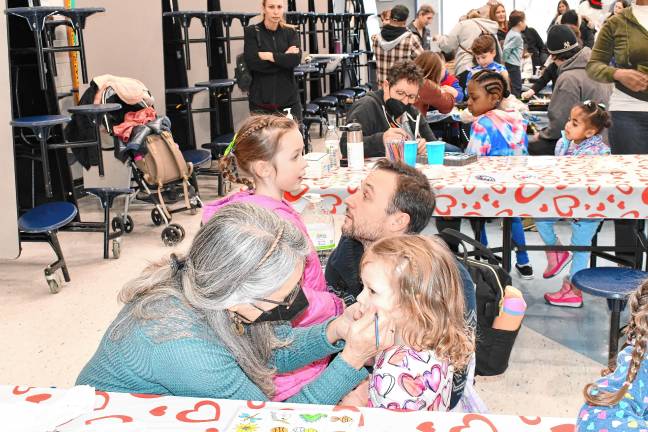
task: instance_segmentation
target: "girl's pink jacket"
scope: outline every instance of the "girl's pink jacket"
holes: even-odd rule
[[[311,245],[311,252],[306,261],[303,278],[303,290],[309,302],[308,308],[298,317],[291,322],[294,327],[304,327],[323,322],[329,318],[341,314],[344,307],[341,299],[328,291],[317,253]],[[249,191],[237,193],[219,200],[206,204],[203,208],[202,220],[206,223],[222,207],[235,202],[245,202],[258,205],[273,211],[278,215],[294,224],[308,237],[307,230],[299,214],[285,201],[278,201],[272,198],[255,194]],[[274,379],[276,391],[273,401],[282,401],[292,396],[301,390],[301,388],[317,377],[327,366],[330,358],[325,358],[290,373],[277,374]]]

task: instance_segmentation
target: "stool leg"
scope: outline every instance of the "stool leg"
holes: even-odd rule
[[[57,261],[49,266],[46,270],[46,274],[49,270],[53,274],[59,266],[62,271],[65,281],[68,282],[71,280],[68,271],[62,251],[58,240],[56,231],[46,232],[48,242],[51,246],[55,253],[57,257]]]
[[[619,331],[621,307],[622,301],[617,299],[609,300],[611,308],[610,328],[609,339],[609,343],[608,364],[614,364],[616,356],[618,352]]]
[[[41,162],[43,174],[46,195],[48,199],[53,197],[53,195],[49,167],[48,150],[47,141],[49,134],[49,127],[44,127],[39,131],[37,132],[40,143],[41,151]]]
[[[506,272],[511,272],[511,262],[512,240],[511,236],[512,222],[512,218],[503,218],[503,236],[502,243],[503,247],[502,256],[502,266]]]
[[[104,212],[104,218],[103,253],[103,259],[109,259],[109,247],[110,225],[110,208],[112,204],[107,198],[102,198],[100,199]]]
[[[99,174],[102,178],[104,175],[104,168],[102,151],[101,140],[100,127],[100,123],[99,119],[103,114],[95,115],[94,120],[95,137],[96,137],[98,155],[97,160],[98,158],[98,168]]]

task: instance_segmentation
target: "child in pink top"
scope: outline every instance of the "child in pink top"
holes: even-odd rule
[[[299,214],[282,198],[285,191],[296,190],[300,185],[305,172],[306,162],[302,156],[303,148],[303,140],[295,122],[285,117],[270,115],[257,115],[249,118],[242,126],[220,163],[223,174],[233,182],[246,184],[250,191],[240,192],[205,205],[203,209],[203,222],[207,221],[218,212],[221,207],[236,202],[247,202],[259,205],[274,211],[279,215],[293,223],[307,236],[306,228]],[[309,307],[292,322],[292,326],[303,327],[323,322],[328,319],[341,313],[343,309],[342,301],[327,290],[326,283],[316,251],[313,247],[304,269],[302,288],[309,302]],[[299,392],[301,388],[317,377],[327,367],[328,359],[323,359],[296,371],[276,375],[274,381],[276,388],[272,401],[282,401]]]

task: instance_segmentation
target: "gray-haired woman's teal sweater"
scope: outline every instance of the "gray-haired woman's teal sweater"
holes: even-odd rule
[[[80,373],[76,384],[86,384],[105,391],[247,400],[268,400],[267,396],[251,381],[238,364],[236,359],[214,335],[206,322],[186,306],[175,301],[166,303],[166,307],[174,307],[173,312],[161,310],[162,314],[159,319],[143,321],[137,320],[127,327],[119,338],[110,338],[111,332],[130,305],[126,305],[104,336],[96,353]],[[273,363],[278,372],[292,371],[324,357],[340,351],[344,345],[341,341],[333,345],[328,342],[325,330],[330,320],[324,323],[305,328],[293,328],[288,325],[277,325],[276,332],[279,338],[293,340],[289,346],[275,351]],[[356,370],[343,360],[341,356],[337,356],[323,373],[287,401],[292,402],[318,404],[335,404],[368,376],[366,369]]]

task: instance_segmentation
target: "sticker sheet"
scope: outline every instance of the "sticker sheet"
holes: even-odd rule
[[[225,432],[355,432],[359,430],[360,413],[348,412],[338,412],[318,410],[277,410],[270,409],[255,411],[241,408],[238,412]]]

